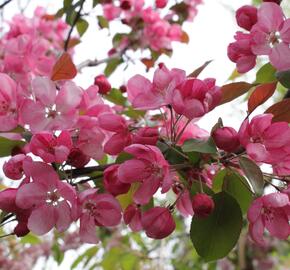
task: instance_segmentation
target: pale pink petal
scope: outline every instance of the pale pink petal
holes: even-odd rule
[[[44,205],[40,207],[32,211],[32,212],[28,220],[28,226],[29,230],[37,235],[41,235],[45,234],[51,230],[54,226],[56,223],[56,215],[55,210],[53,206],[45,205]]]
[[[55,85],[49,78],[45,77],[36,77],[32,82],[32,90],[37,100],[38,100],[43,104],[47,106],[51,106],[54,104],[56,96],[56,87]]]
[[[250,223],[249,228],[249,232],[251,237],[255,242],[261,246],[265,246],[266,243],[265,242],[263,238],[264,229],[264,225],[261,218],[258,218],[255,223]]]
[[[17,192],[16,199],[16,203],[19,208],[28,209],[45,203],[47,191],[46,186],[45,186],[40,183],[30,183],[20,186]]]
[[[80,233],[79,231],[81,241],[86,242],[84,243],[96,244],[99,240],[96,234],[96,226],[93,217],[87,214],[83,214],[80,219]]]
[[[69,204],[65,201],[61,201],[55,208],[56,216],[56,228],[59,232],[63,232],[64,231],[69,227],[72,222],[71,211]]]
[[[270,54],[269,57],[271,64],[279,71],[284,71],[290,69],[290,51],[289,44],[282,42],[277,45],[272,49]]]

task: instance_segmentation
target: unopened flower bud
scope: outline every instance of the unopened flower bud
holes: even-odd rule
[[[208,216],[213,211],[214,207],[214,202],[211,197],[206,194],[200,193],[198,194],[196,194],[192,199],[192,206],[194,213],[195,216],[199,218],[204,218]]]
[[[107,94],[111,89],[111,85],[107,79],[104,75],[99,75],[95,77],[94,84],[98,86],[99,88],[99,93],[102,94]]]

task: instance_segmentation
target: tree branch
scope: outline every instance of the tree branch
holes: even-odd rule
[[[103,171],[110,166],[114,164],[104,164],[106,165],[101,165],[89,167],[80,168],[69,170],[65,170],[64,173],[74,178],[81,176],[88,175],[86,174],[92,173],[98,171]]]
[[[8,4],[13,0],[6,0],[5,2],[0,5],[0,9],[4,8],[4,7]]]
[[[68,49],[69,42],[74,28],[81,15],[81,11],[82,11],[85,0],[82,0],[81,5],[80,3],[80,7],[75,17],[70,29],[66,40],[64,46],[64,51],[67,51]]]

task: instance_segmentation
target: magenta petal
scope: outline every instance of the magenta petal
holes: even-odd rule
[[[64,231],[69,227],[72,222],[71,212],[69,204],[65,201],[61,201],[55,208],[56,214],[56,228],[59,232],[63,232]]]
[[[258,244],[261,246],[264,246],[265,244],[265,242],[263,238],[264,229],[264,225],[261,218],[260,218],[253,223],[250,223],[249,230],[250,235],[253,240]]]
[[[273,214],[273,216],[265,218],[265,225],[266,229],[270,232],[270,234],[280,239],[287,239],[290,234],[290,227],[287,215],[286,214],[282,209],[277,209]]]
[[[133,160],[128,160],[123,163],[123,165],[122,163],[118,169],[118,176],[121,182],[126,183],[130,183],[137,182],[143,179],[144,178],[144,174],[146,167],[146,163],[143,161],[135,159],[131,159]]]
[[[271,64],[279,71],[284,71],[290,69],[290,51],[289,44],[282,42],[281,42],[272,49],[270,54],[269,57]]]
[[[135,203],[143,205],[147,204],[153,196],[157,191],[160,185],[160,180],[156,178],[152,178],[152,180],[148,181],[144,181],[135,193],[134,192],[133,198]]]
[[[16,199],[16,203],[19,208],[28,209],[42,204],[45,203],[45,202],[47,191],[46,187],[39,183],[29,183],[21,186],[19,188],[17,192]]]
[[[81,241],[86,242],[84,243],[96,244],[99,240],[96,234],[96,228],[94,220],[91,216],[87,214],[83,214],[80,219],[80,237]]]
[[[56,215],[55,210],[53,206],[45,205],[44,205],[40,207],[32,211],[32,212],[28,220],[28,226],[29,230],[38,235],[42,235],[47,233],[48,232],[53,228],[56,223]]]

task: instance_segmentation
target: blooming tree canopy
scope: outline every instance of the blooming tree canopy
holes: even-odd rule
[[[0,193],[1,225],[8,236],[14,235],[22,239],[33,237],[40,240],[51,231],[55,238],[53,249],[56,260],[60,263],[66,249],[60,250],[59,237],[73,246],[88,243],[94,245],[74,263],[73,269],[86,257],[90,258],[97,253],[97,249],[111,237],[116,243],[110,244],[117,256],[123,256],[118,237],[127,235],[127,242],[134,241],[140,244],[140,234],[159,242],[180,232],[192,241],[191,250],[206,262],[219,260],[235,250],[238,255],[240,269],[255,269],[242,267],[241,253],[246,251],[243,242],[249,231],[249,244],[265,250],[269,245],[269,236],[286,242],[290,234],[290,94],[290,20],[283,9],[283,1],[259,1],[258,5],[241,6],[236,12],[237,31],[227,49],[228,59],[236,64],[236,69],[226,85],[218,85],[214,77],[201,79],[200,74],[210,61],[188,74],[182,69],[168,67],[158,59],[163,55],[171,56],[173,43],[188,43],[189,37],[183,29],[185,22],[193,23],[201,0],[174,1],[160,0],[153,1],[133,0],[108,1],[64,0],[63,7],[54,14],[48,14],[42,6],[35,10],[33,19],[21,14],[15,15],[7,24],[0,41],[0,157],[6,157],[2,170],[5,176]],[[74,60],[75,49],[89,26],[84,7],[89,1],[91,11],[98,10],[97,18],[100,30],[118,22],[127,27],[127,32],[114,34],[106,60],[88,60],[76,66]],[[205,130],[199,127],[199,119],[223,104],[233,101],[243,94],[247,95],[247,109],[238,129],[223,124],[223,114],[214,126]],[[122,86],[111,86],[110,75],[123,63],[131,64],[128,52],[138,54],[147,71],[153,69],[153,77],[135,74]],[[73,78],[86,67],[93,67],[106,63],[104,74],[97,74],[88,89],[77,85]],[[108,266],[108,262],[101,265],[104,269],[144,269],[136,259],[146,255],[130,249],[126,260]],[[271,103],[263,113],[255,113],[257,109],[279,91],[286,95]],[[253,69],[257,77],[254,81],[243,75]],[[8,261],[0,262],[2,269],[11,268]],[[4,1],[0,9],[8,8],[11,1]],[[182,221],[191,219],[190,230]],[[131,268],[127,265],[129,260],[134,260]],[[43,245],[41,251],[48,247]],[[71,239],[65,238],[66,233]]]

